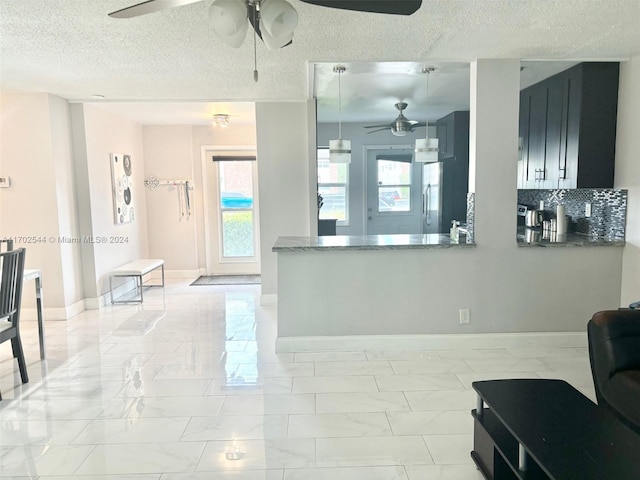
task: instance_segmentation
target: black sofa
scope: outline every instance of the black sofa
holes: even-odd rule
[[[615,414],[626,424],[640,434],[640,311],[634,308],[596,312],[588,323],[588,342],[591,367],[598,404],[610,410]]]

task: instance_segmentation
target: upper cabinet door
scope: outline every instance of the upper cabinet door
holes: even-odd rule
[[[529,116],[529,147],[528,152],[529,160],[527,180],[528,179],[527,185],[533,185],[528,188],[546,188],[545,184],[548,174],[546,166],[546,157],[547,112],[548,96],[546,85],[538,84],[531,87],[530,95]]]
[[[558,188],[560,176],[560,150],[563,122],[563,77],[553,76],[546,86],[547,105],[546,124],[545,164],[546,176],[540,188],[551,189]]]
[[[619,63],[594,62],[580,64],[523,90],[520,99],[520,133],[522,149],[519,170],[518,188],[554,189],[559,188],[612,188],[614,175],[618,80]]]
[[[454,116],[450,114],[437,121],[437,132],[439,144],[439,153],[438,157],[440,161],[454,156]]]
[[[530,171],[529,164],[529,114],[530,110],[531,96],[528,90],[523,90],[520,94],[519,132],[519,140],[518,179],[517,188],[522,189],[533,188],[532,184],[529,184],[529,175]]]

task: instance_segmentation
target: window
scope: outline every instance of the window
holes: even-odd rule
[[[336,225],[348,225],[349,220],[348,215],[348,168],[348,164],[333,164],[329,162],[329,148],[318,148],[317,155],[318,191],[323,196],[323,205],[319,212],[319,219],[337,219]]]
[[[256,221],[254,213],[253,189],[253,179],[254,161],[218,161],[219,183],[221,215],[221,227],[222,255],[223,259],[234,258],[255,258],[256,233]]]
[[[412,164],[407,162],[401,161],[382,159],[378,158],[377,163],[378,195],[378,212],[409,212],[411,209],[410,198],[411,200],[411,192]]]

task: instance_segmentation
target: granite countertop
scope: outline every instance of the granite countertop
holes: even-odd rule
[[[475,243],[466,240],[467,236],[461,235],[459,242],[451,242],[449,235],[441,234],[430,234],[426,235],[414,234],[397,234],[393,235],[379,235],[349,236],[341,235],[333,236],[305,237],[289,236],[279,237],[271,250],[277,252],[313,251],[340,250],[391,250],[437,248],[458,248],[475,247]]]
[[[517,241],[518,247],[595,247],[599,246],[614,247],[625,245],[625,240],[615,238],[574,233],[568,233],[564,235],[560,235],[543,233],[541,229],[532,229],[524,227],[518,227],[517,232]]]

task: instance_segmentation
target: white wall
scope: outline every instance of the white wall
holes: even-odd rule
[[[83,245],[84,293],[88,308],[97,308],[100,296],[109,291],[109,270],[135,259],[148,258],[147,219],[144,186],[144,165],[142,128],[139,124],[94,106],[75,104],[71,110],[74,141],[74,151],[78,188],[79,215],[80,229],[83,235],[107,238],[107,242]],[[130,154],[132,162],[132,204],[135,210],[134,222],[116,225],[114,221],[110,159],[110,153]],[[127,239],[122,243],[110,243],[112,237]]]
[[[197,251],[196,208],[195,197],[192,205],[190,217],[182,214],[186,212],[185,207],[180,208],[178,188],[184,193],[184,186],[160,186],[152,190],[145,187],[148,221],[149,257],[164,259],[166,271],[176,270],[196,273],[198,268]],[[145,163],[145,175],[152,175],[161,180],[177,179],[189,181],[194,188],[194,164],[198,161],[193,156],[193,139],[191,126],[143,126],[143,139]],[[195,193],[195,187],[190,196]]]
[[[634,301],[640,300],[640,137],[638,133],[640,126],[640,56],[636,56],[629,61],[621,64],[620,73],[620,83],[618,109],[618,122],[616,148],[616,160],[615,183],[616,188],[628,189],[627,223],[626,230],[626,243],[623,260],[621,306],[625,306]]]
[[[259,178],[262,288],[262,295],[274,295],[278,290],[277,269],[277,255],[270,250],[279,236],[310,236],[310,201],[315,201],[315,185],[311,185],[310,167],[315,169],[315,157],[309,158],[309,143],[310,139],[308,119],[308,109],[313,107],[311,102],[268,103],[262,102],[256,104],[257,153]]]
[[[82,298],[82,290],[79,276],[79,246],[59,244],[58,236],[76,236],[77,230],[72,165],[69,111],[67,102],[55,96],[44,94],[3,93],[0,97],[0,175],[12,177],[12,188],[0,190],[0,237],[32,237],[30,241],[16,241],[14,247],[27,247],[26,260],[27,268],[41,268],[46,299],[45,305],[47,318],[67,318],[69,310],[73,304]],[[32,288],[28,287],[24,290],[23,305],[29,308],[35,305],[35,295]]]

